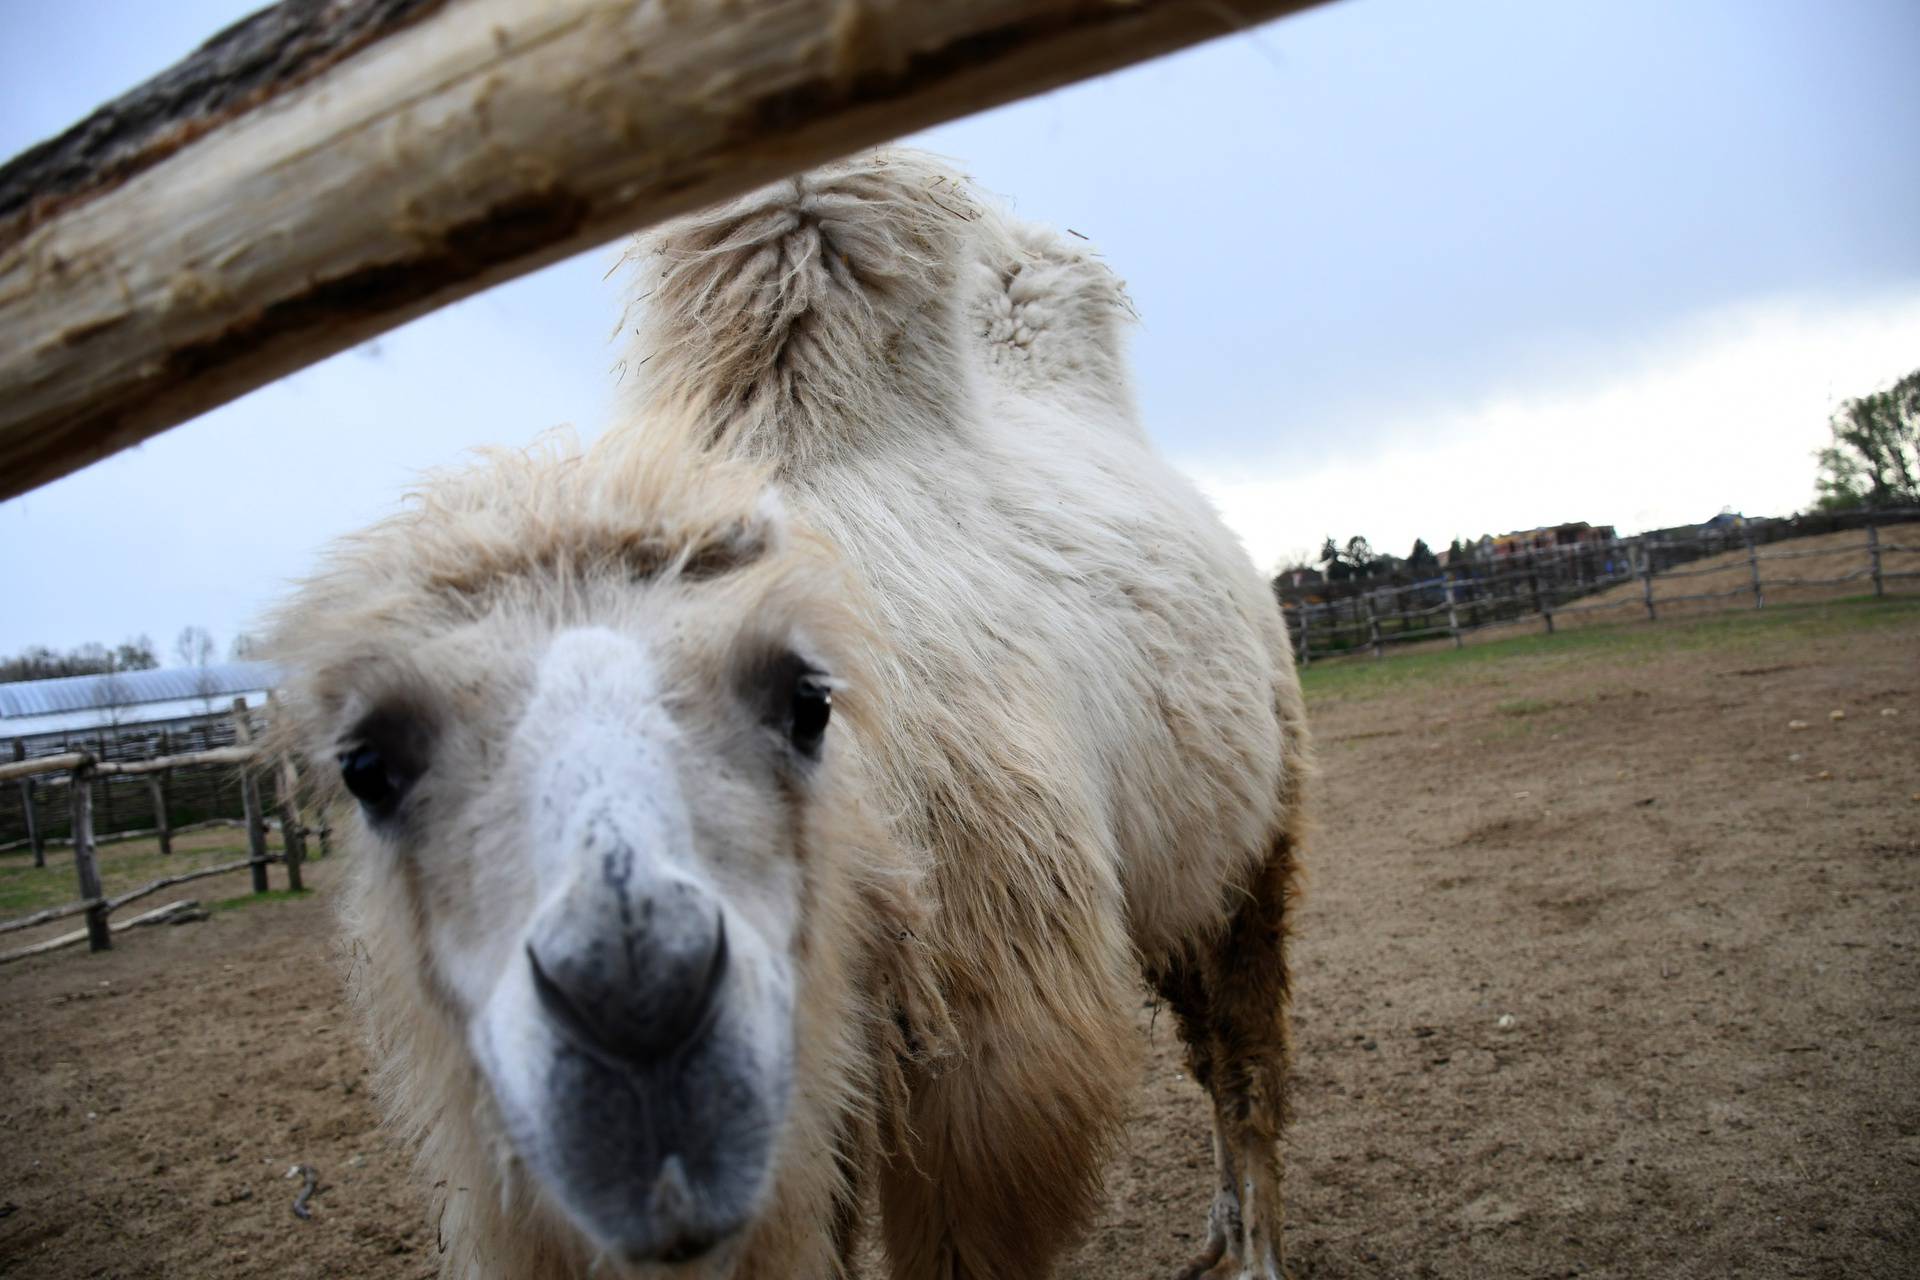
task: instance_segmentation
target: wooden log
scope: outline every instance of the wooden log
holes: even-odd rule
[[[76,870],[81,898],[89,903],[86,913],[86,935],[92,952],[111,949],[111,939],[102,888],[98,873],[93,838],[92,790],[83,767],[75,770],[69,792],[73,818],[73,838]]]
[[[1463,639],[1460,628],[1453,577],[1449,571],[1443,579],[1448,627],[1454,649],[1463,648]]]
[[[1378,618],[1374,607],[1373,594],[1369,592],[1363,597],[1365,608],[1365,616],[1374,657],[1378,660],[1384,656],[1384,647]]]
[[[155,817],[155,827],[160,853],[164,856],[172,854],[172,838],[168,790],[170,770],[160,769],[148,775]],[[164,729],[159,736],[159,759],[165,759],[170,753],[170,737]]]
[[[1642,581],[1644,606],[1648,620],[1657,620],[1657,614],[1653,592],[1651,547],[1643,544],[1638,550],[1638,569]]]
[[[106,904],[108,910],[113,911],[131,902],[167,887],[200,879],[231,873],[254,865],[253,860],[248,858],[160,878],[108,900]],[[269,855],[269,860],[279,860],[273,855]]]
[[[305,857],[305,841],[298,804],[299,779],[296,767],[291,756],[283,752],[277,758],[278,775],[277,798],[281,821],[282,842],[289,889],[295,892],[304,892],[301,870]],[[275,694],[269,689],[267,696],[272,715],[277,721],[283,712]]]
[[[97,772],[121,775],[165,773],[177,768],[196,766],[244,765],[253,761],[256,753],[252,745],[236,745],[134,761],[119,761],[95,765]]]
[[[290,761],[283,756],[278,794],[284,862],[290,891],[304,892],[301,870],[305,855],[305,845],[298,809],[294,799],[297,783]]]
[[[244,814],[252,865],[252,889],[258,895],[270,891],[266,868],[268,855],[263,811],[256,777],[252,768],[242,765],[240,775]],[[242,746],[251,746],[252,732],[244,696],[233,699],[232,714],[237,742]]]
[[[166,887],[195,880],[227,874],[250,867],[254,862],[250,857],[159,878],[140,887],[108,899],[88,899],[46,909],[28,916],[0,922],[0,933],[18,931],[104,906],[105,911],[109,914],[130,903]],[[269,855],[269,861],[281,860],[277,855]]]
[[[0,762],[0,781],[34,777],[41,774],[54,773],[70,776],[75,770],[92,763],[94,759],[89,753],[66,751],[59,754],[28,759]]]
[[[1530,552],[1528,558],[1528,567],[1527,576],[1533,611],[1543,618],[1545,634],[1552,635],[1555,629],[1550,606],[1546,602],[1539,580],[1536,557]]]
[[[96,771],[91,771],[88,782],[90,787],[97,778],[99,787],[97,826],[110,830],[115,826],[113,820],[111,786]],[[98,762],[108,762],[111,758],[109,742],[106,732],[102,730],[96,737],[97,750],[95,755]]]
[[[49,908],[27,916],[0,922],[0,933],[18,931],[84,912],[97,905],[99,899],[89,899]]]
[[[230,29],[173,70],[0,169],[0,499],[38,486],[434,308],[638,228],[875,143],[1310,7],[1308,0],[921,0],[908,4],[861,0],[463,0],[289,0]]]
[[[45,868],[45,843],[39,828],[35,808],[35,787],[31,777],[20,777],[17,783],[23,812],[27,843],[31,850],[34,868]],[[20,762],[26,759],[24,740],[15,737],[12,747],[13,761]]]
[[[1750,527],[1743,527],[1744,540],[1747,553],[1752,595],[1755,609],[1763,609],[1765,603],[1763,591],[1760,564],[1756,543]]]
[[[1884,577],[1882,569],[1881,546],[1876,525],[1870,521],[1866,527],[1867,543],[1870,565],[1870,574],[1873,585],[1873,593],[1876,598],[1884,598]]]
[[[198,909],[199,904],[192,900],[178,900],[111,926],[111,932],[122,932],[131,928],[167,923],[176,917]],[[0,965],[67,947],[89,937],[88,930],[80,930],[9,952],[0,953]]]

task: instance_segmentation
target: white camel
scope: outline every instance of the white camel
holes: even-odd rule
[[[584,452],[560,442],[430,480],[410,509],[340,544],[279,619],[295,729],[358,803],[348,934],[386,1102],[443,1202],[446,1273],[460,1276],[841,1277],[853,1275],[865,1210],[877,1202],[885,1263],[896,1280],[1044,1278],[1096,1209],[1101,1166],[1140,1070],[1133,1016],[1142,973],[1173,1008],[1195,1078],[1212,1098],[1217,1172],[1205,1250],[1183,1274],[1277,1280],[1282,1273],[1279,1135],[1287,1117],[1287,935],[1308,753],[1302,704],[1277,603],[1215,514],[1151,449],[1133,407],[1123,347],[1130,311],[1119,283],[1088,251],[985,206],[961,179],[926,157],[891,151],[830,166],[665,228],[635,252],[643,309],[632,420]]]

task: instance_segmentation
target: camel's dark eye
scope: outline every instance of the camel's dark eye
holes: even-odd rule
[[[337,756],[343,785],[360,802],[371,819],[391,818],[426,765],[428,736],[423,719],[416,714],[384,709],[366,717],[342,743]]]
[[[832,689],[825,677],[817,673],[805,672],[797,676],[793,687],[788,726],[788,735],[795,749],[810,757],[817,757],[830,719],[832,707]]]
[[[397,804],[403,789],[401,780],[395,776],[385,756],[377,747],[363,745],[342,752],[338,758],[343,782],[347,789],[373,816],[382,817],[390,813]]]

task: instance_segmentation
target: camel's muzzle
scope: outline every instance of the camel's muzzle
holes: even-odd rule
[[[786,1119],[793,1072],[793,977],[785,946],[768,940],[763,922],[726,891],[697,836],[680,776],[681,737],[661,701],[651,662],[635,643],[605,630],[563,632],[553,643],[514,747],[530,789],[526,838],[536,897],[510,961],[485,999],[470,1037],[515,1151],[543,1193],[606,1258],[630,1265],[723,1260],[729,1243],[744,1235],[766,1196]]]
[[[615,1066],[645,1066],[687,1049],[711,1030],[730,961],[724,913],[711,897],[687,881],[658,878],[635,889],[634,881],[645,876],[644,863],[630,848],[605,851],[600,875],[586,878],[537,920],[525,950],[533,987],[543,1010],[564,1039],[575,1048]]]
[[[662,903],[629,911],[632,929],[569,930],[570,912],[549,910],[535,925],[518,972],[505,980],[479,1026],[476,1046],[514,1146],[543,1191],[599,1249],[629,1265],[684,1262],[720,1251],[747,1231],[767,1191],[792,1084],[791,1004],[749,926],[730,922],[704,895],[676,890]]]

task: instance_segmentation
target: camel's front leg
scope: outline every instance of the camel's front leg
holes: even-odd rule
[[[1207,1242],[1201,1253],[1177,1274],[1176,1280],[1285,1280],[1281,1246],[1282,1208],[1279,1192],[1279,1168],[1274,1143],[1261,1144],[1241,1125],[1232,1124],[1216,1113],[1214,1143],[1216,1174],[1214,1197],[1209,1208]]]
[[[1209,1208],[1206,1243],[1201,1253],[1179,1272],[1176,1280],[1200,1280],[1229,1257],[1229,1248],[1237,1256],[1242,1234],[1238,1179],[1231,1150],[1221,1139],[1219,1122],[1216,1116],[1213,1140],[1216,1176],[1214,1196]]]
[[[1155,985],[1172,1006],[1194,1077],[1213,1102],[1216,1179],[1205,1250],[1178,1274],[1177,1280],[1285,1280],[1279,1139],[1288,1117],[1287,1078],[1291,1049],[1287,1014],[1286,911],[1292,876],[1290,844],[1282,840],[1224,935],[1154,973]]]

